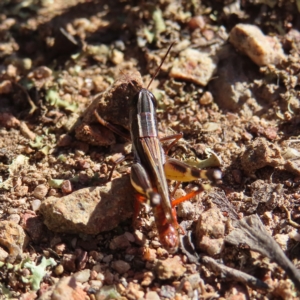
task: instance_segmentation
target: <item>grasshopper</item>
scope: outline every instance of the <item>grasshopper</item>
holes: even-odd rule
[[[148,202],[152,208],[160,241],[163,247],[171,253],[177,252],[179,244],[179,231],[180,227],[177,221],[175,206],[193,197],[204,189],[209,190],[210,184],[203,185],[198,191],[193,191],[185,196],[172,201],[170,199],[167,179],[183,182],[187,182],[201,178],[216,181],[221,179],[221,175],[220,171],[214,170],[202,170],[167,156],[166,154],[178,140],[182,137],[181,133],[160,139],[159,140],[156,113],[157,102],[155,96],[148,90],[150,85],[160,69],[173,44],[169,48],[158,69],[146,88],[142,88],[133,98],[130,105],[130,137],[125,134],[116,127],[100,117],[95,109],[94,113],[99,122],[114,132],[132,141],[132,149],[134,158],[131,170],[131,182],[137,193],[135,212],[138,213],[140,204],[144,202]],[[165,152],[160,141],[173,140]],[[110,180],[115,166],[126,158],[122,157],[116,161],[108,179]]]

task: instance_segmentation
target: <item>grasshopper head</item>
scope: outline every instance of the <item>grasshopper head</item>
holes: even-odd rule
[[[143,88],[138,92],[136,101],[137,101],[136,105],[138,110],[138,113],[149,113],[156,114],[157,101],[154,95],[148,90]]]

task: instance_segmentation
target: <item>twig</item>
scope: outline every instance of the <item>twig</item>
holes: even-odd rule
[[[36,111],[37,107],[29,95],[28,91],[20,84],[16,82],[14,82],[15,85],[22,90],[26,97],[26,99],[30,105],[31,107],[30,112],[29,110],[29,115],[31,115]]]
[[[243,272],[226,266],[217,262],[217,261],[210,257],[206,256],[201,256],[200,261],[208,267],[215,272],[219,273],[221,276],[221,278],[226,278],[226,280],[234,280],[242,283],[256,289],[270,289],[269,285],[262,281],[250,275]]]
[[[269,258],[278,264],[287,274],[293,282],[298,290],[300,290],[300,272],[286,256],[280,247],[269,234],[264,227],[261,221],[257,215],[253,215],[246,217],[239,221],[234,221],[233,226],[237,228],[231,232],[225,239],[225,241],[238,247],[241,244],[247,244],[250,248],[250,249],[258,252]]]
[[[262,290],[270,289],[269,285],[262,281],[250,275],[238,270],[229,267],[217,262],[217,261],[212,258],[203,255],[199,256],[194,247],[191,241],[191,237],[190,232],[184,236],[181,236],[181,251],[188,257],[189,261],[198,265],[201,263],[205,264],[208,268],[215,272],[219,273],[223,279],[228,280],[233,280],[237,281],[247,285],[255,289],[264,289]]]
[[[288,224],[296,228],[300,228],[300,224],[299,224],[292,220],[290,211],[288,211],[288,209],[283,205],[282,207],[285,211],[287,215],[287,220]]]

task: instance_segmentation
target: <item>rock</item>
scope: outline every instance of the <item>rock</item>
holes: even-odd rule
[[[41,204],[40,211],[44,217],[44,222],[49,229],[56,232],[73,233],[97,234],[104,231],[108,231],[114,228],[121,222],[131,217],[133,210],[133,188],[130,182],[129,176],[123,176],[122,178],[118,178],[100,187],[92,187],[81,189],[61,198],[53,197],[48,198]]]
[[[102,281],[98,280],[91,280],[89,281],[90,287],[91,288],[97,291],[101,289],[103,285]]]
[[[33,211],[35,211],[39,210],[41,204],[41,200],[37,199],[36,199],[32,201],[31,202],[31,206]]]
[[[207,252],[208,254],[213,256],[220,253],[223,249],[225,230],[225,219],[223,215],[219,209],[214,207],[202,213],[197,223],[196,228],[196,247],[201,250]]]
[[[141,286],[138,284],[133,282],[129,282],[128,287],[126,289],[126,295],[128,298],[129,299],[143,299],[144,297],[144,293],[141,289]]]
[[[208,255],[213,256],[220,254],[224,247],[224,240],[223,238],[215,239],[210,238],[204,235],[198,245],[198,248],[207,253]]]
[[[45,227],[43,223],[43,220],[41,216],[37,216],[34,214],[28,213],[26,213],[21,216],[21,225],[26,232],[27,232],[29,236],[34,242],[38,242],[44,237],[46,228]]]
[[[11,81],[9,80],[3,80],[0,84],[0,94],[8,94],[12,92],[13,90],[13,86]]]
[[[141,283],[142,286],[149,286],[155,278],[154,274],[150,271],[146,272],[144,272],[143,277],[143,279]]]
[[[61,264],[64,268],[66,270],[70,272],[72,272],[76,271],[76,255],[74,254],[64,254],[61,260]]]
[[[160,290],[159,295],[162,297],[170,299],[175,299],[176,291],[175,287],[168,285],[163,285]]]
[[[242,153],[241,158],[241,164],[242,168],[246,175],[250,176],[257,170],[267,166],[277,167],[283,165],[284,161],[281,155],[280,149],[273,143],[268,142],[265,138],[256,138],[253,143],[247,145],[246,150]]]
[[[83,283],[88,281],[89,280],[91,271],[89,269],[85,269],[83,270],[82,270],[73,274],[72,276],[76,279],[76,281]]]
[[[7,260],[5,259],[7,259],[9,255],[7,251],[5,251],[1,246],[0,248],[0,262],[3,262]]]
[[[294,160],[289,160],[285,162],[284,168],[288,171],[296,175],[296,176],[300,176],[300,160],[299,158]]]
[[[149,291],[145,296],[145,300],[160,300],[160,298],[158,294],[154,291]]]
[[[265,36],[260,29],[256,26],[248,24],[237,24],[230,32],[229,40],[232,45],[239,51],[246,55],[255,63],[259,66],[262,66],[272,64],[276,65],[286,59],[282,48],[278,40],[274,37]]]
[[[115,270],[120,274],[124,274],[125,273],[130,269],[130,265],[126,262],[121,260],[116,260],[118,261],[114,261],[111,263],[111,267]]]
[[[279,233],[274,236],[274,240],[278,243],[283,251],[287,251],[288,247],[289,235],[287,234],[279,234]]]
[[[106,255],[103,259],[103,262],[106,263],[108,263],[112,261],[113,259],[113,255],[112,254],[108,254],[110,255]]]
[[[161,280],[166,280],[174,278],[177,278],[181,276],[185,273],[186,269],[182,264],[180,257],[176,256],[172,257],[174,258],[169,258],[165,260],[158,260],[155,265],[155,270],[157,277]]]
[[[119,125],[129,130],[129,117],[130,101],[143,86],[142,78],[138,71],[134,71],[123,75],[105,92],[95,98],[91,104],[83,114],[82,122],[75,127],[76,138],[93,145],[104,146],[115,144],[115,138],[113,133],[105,127],[101,125],[94,115],[95,109],[104,120],[116,125]]]
[[[64,267],[60,264],[56,266],[54,270],[55,275],[59,276],[59,275],[63,274],[64,270]]]
[[[91,145],[100,146],[107,146],[115,144],[116,142],[115,136],[113,132],[107,128],[99,124],[89,124],[81,123],[76,129],[76,138],[85,142]]]
[[[176,79],[189,81],[203,86],[206,86],[211,78],[212,78],[213,74],[216,69],[217,65],[215,58],[212,58],[208,53],[202,52],[198,50],[188,48],[180,53],[179,58],[175,59],[173,63],[173,66],[170,72],[170,76]]]
[[[200,284],[202,280],[199,274],[200,273],[197,273],[193,274],[185,278],[187,279],[194,290],[198,288],[199,288]]]
[[[139,245],[141,246],[145,245],[147,239],[145,235],[140,231],[136,229],[134,232],[135,242]]]
[[[241,109],[242,105],[250,98],[253,97],[251,89],[249,88],[254,79],[258,77],[258,72],[253,68],[253,64],[251,62],[236,54],[233,49],[228,47],[224,51],[226,50],[225,57],[219,62],[218,67],[217,73],[214,79],[209,84],[209,89],[213,96],[214,100],[220,107],[224,109],[235,110]]]
[[[70,277],[64,277],[59,280],[55,285],[49,288],[49,290],[44,293],[39,299],[42,300],[50,300],[48,299],[55,300],[64,299],[81,300],[85,299],[88,297],[85,291],[81,288],[79,286],[76,282],[75,278],[72,276],[68,276]]]
[[[78,270],[82,270],[85,269],[87,261],[88,261],[88,255],[87,251],[83,251],[82,249],[78,248],[76,248],[74,253],[76,256],[76,265]]]
[[[8,128],[18,128],[20,125],[20,121],[10,113],[4,112],[3,114],[1,111],[0,116],[0,126],[2,126]]]
[[[177,211],[178,217],[182,218],[186,220],[192,220],[195,216],[196,213],[194,205],[190,202],[189,201],[185,201],[178,205]]]
[[[283,185],[281,184],[270,183],[266,183],[262,180],[256,180],[250,185],[251,195],[251,207],[247,209],[247,213],[252,213],[256,212],[259,214],[263,214],[266,210],[271,211],[275,209],[279,205],[279,201],[282,199],[283,189]]]
[[[121,64],[124,60],[124,53],[116,49],[113,49],[111,53],[110,59],[113,64],[117,65]]]
[[[104,279],[105,283],[109,285],[113,284],[114,280],[114,275],[108,270],[106,270],[104,274],[105,278]]]
[[[73,191],[71,181],[67,180],[64,180],[61,186],[61,189],[64,195],[69,194]]]
[[[214,207],[202,213],[197,223],[196,228],[196,235],[198,236],[202,236],[204,235],[217,238],[224,237],[225,233],[225,224],[224,226],[225,219],[222,213],[218,208]]]
[[[28,74],[28,78],[33,79],[34,79],[38,80],[47,78],[51,76],[52,74],[52,70],[45,66],[42,66],[38,67]]]
[[[116,237],[111,241],[109,246],[111,250],[122,249],[128,248],[130,246],[130,242],[125,234],[121,235]]]
[[[8,249],[9,253],[8,262],[12,263],[18,258],[22,256],[23,250],[27,246],[28,240],[28,236],[27,238],[26,234],[21,226],[11,221],[0,221],[0,245]]]
[[[47,194],[48,192],[48,187],[45,185],[42,184],[37,186],[36,187],[33,192],[33,196],[37,198],[38,199],[42,200]]]
[[[15,192],[16,196],[20,197],[24,197],[27,194],[29,189],[28,186],[24,185],[20,185],[22,186],[18,186],[15,188]]]

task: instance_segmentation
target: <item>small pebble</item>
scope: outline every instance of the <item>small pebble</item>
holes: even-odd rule
[[[287,248],[287,244],[289,240],[289,235],[287,234],[276,234],[274,237],[275,241],[279,244],[283,251],[286,251],[288,247]]]
[[[45,66],[40,66],[28,74],[28,78],[33,78],[39,80],[37,79],[42,79],[50,77],[52,74],[52,70]]]
[[[206,24],[206,22],[203,16],[199,15],[197,16],[192,17],[188,24],[189,28],[192,30],[198,29],[203,30],[205,28]]]
[[[220,254],[224,247],[224,239],[222,238],[216,239],[210,238],[207,236],[203,236],[198,246],[201,250],[206,252],[209,254],[207,255],[214,256]]]
[[[54,273],[58,276],[62,274],[63,274],[64,270],[64,269],[63,265],[60,264],[56,266],[54,270]]]
[[[19,214],[12,214],[8,216],[7,220],[14,222],[18,224],[19,224],[21,218]]]
[[[11,81],[9,80],[3,80],[0,84],[0,94],[7,94],[11,93],[13,88],[12,85]]]
[[[48,191],[48,187],[43,184],[37,186],[36,187],[33,192],[33,196],[41,200],[47,195]]]
[[[208,83],[217,67],[217,64],[214,58],[208,54],[200,51],[196,49],[187,48],[181,52],[178,58],[173,61],[172,68],[169,74],[172,78],[189,81],[199,85],[206,86]]]
[[[68,270],[66,271],[74,272],[76,269],[76,256],[73,254],[64,254],[61,260],[61,264],[63,265],[64,269]]]
[[[111,62],[115,64],[116,65],[117,65],[121,64],[124,60],[124,53],[116,49],[113,49],[111,53],[111,57],[110,58]]]
[[[169,280],[167,279],[177,278],[181,276],[186,272],[186,268],[184,267],[183,266],[180,257],[176,256],[175,257],[166,259],[167,260],[158,260],[155,266],[155,270],[157,277],[161,280]]]
[[[125,234],[121,235],[116,237],[111,241],[109,246],[111,250],[122,249],[124,249],[130,247],[130,242]]]
[[[238,24],[231,30],[229,40],[233,45],[236,49],[245,54],[255,63],[259,66],[262,66],[271,64],[275,65],[286,59],[282,48],[280,43],[275,37],[265,36],[262,32],[257,26],[248,24]]]
[[[134,232],[135,242],[139,245],[141,246],[145,244],[147,239],[145,235],[140,231],[139,230],[135,230]]]
[[[36,199],[36,200],[31,201],[31,206],[33,211],[35,211],[39,210],[41,204],[41,200]]]
[[[186,201],[178,205],[178,211],[177,209],[178,215],[179,217],[185,219],[192,220],[194,218],[195,214],[195,209],[194,205],[190,202],[188,201]]]
[[[111,267],[115,270],[120,274],[126,273],[130,268],[130,265],[126,262],[122,260],[116,260],[118,261],[113,261],[111,265]]]
[[[154,274],[152,273],[154,272],[149,271],[147,273],[146,271],[143,275],[143,279],[141,283],[142,286],[148,286],[152,283],[155,278]]]
[[[89,269],[85,269],[83,270],[82,270],[73,274],[73,276],[76,280],[77,281],[83,283],[88,281],[89,280],[91,271]]]
[[[212,103],[213,101],[213,97],[211,93],[212,92],[206,91],[201,97],[199,101],[200,104],[206,106],[204,105],[208,105]]]
[[[104,275],[105,277],[105,282],[108,286],[109,285],[113,284],[114,280],[114,275],[108,270],[106,270]]]
[[[102,264],[98,263],[94,265],[92,269],[94,271],[98,273],[100,273],[102,270],[101,265]]]
[[[105,263],[108,263],[112,261],[113,257],[113,255],[111,254],[106,256],[105,256],[102,261]]]
[[[68,180],[64,180],[61,186],[62,193],[63,192],[66,196],[66,194],[70,194],[73,190],[72,189],[72,185],[70,181]]]
[[[58,244],[56,244],[54,250],[55,248],[55,252],[60,255],[65,251],[67,247],[66,248],[66,244],[62,243]]]
[[[60,136],[58,141],[57,143],[57,147],[66,147],[70,146],[73,141],[73,139],[70,135],[66,134],[65,134],[61,136]]]
[[[95,251],[96,250],[93,250],[89,252],[89,255],[97,262],[102,260],[104,256],[103,253]]]
[[[158,294],[154,291],[149,291],[145,296],[145,300],[160,300],[160,298]]]
[[[96,290],[100,290],[102,288],[103,284],[100,280],[91,280],[89,281],[90,287],[91,288],[92,288]]]
[[[9,252],[5,251],[1,246],[0,249],[0,262],[3,262],[7,260],[5,259],[7,259],[9,254],[7,253]]]
[[[28,186],[22,185],[23,186],[18,186],[15,188],[15,192],[16,196],[21,197],[25,196],[28,192],[28,188],[29,190]]]

